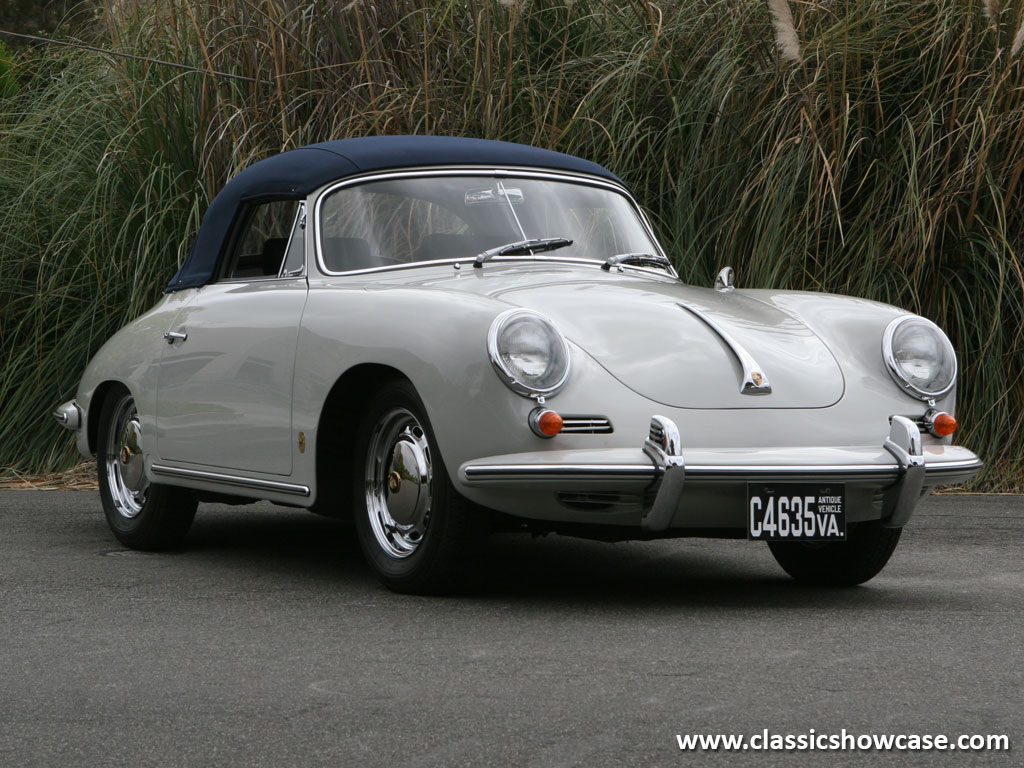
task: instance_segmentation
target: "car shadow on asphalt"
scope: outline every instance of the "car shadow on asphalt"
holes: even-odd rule
[[[352,525],[344,522],[311,514],[302,510],[286,510],[266,504],[228,508],[200,508],[180,554],[198,567],[226,567],[243,572],[248,569],[304,580],[312,587],[341,584],[364,587],[375,586],[374,577],[365,566]]]
[[[816,609],[890,607],[926,607],[940,601],[947,606],[951,596],[915,585],[911,588],[883,574],[865,586],[839,589],[804,586],[792,580],[777,566],[764,545],[750,542],[685,539],[610,544],[552,535],[536,539],[524,534],[492,535],[480,566],[468,574],[465,587],[444,598],[483,603],[496,601],[554,605],[715,607],[762,609],[771,605]],[[362,558],[352,525],[299,512],[248,508],[198,515],[183,552],[197,566],[269,572],[289,580],[301,579],[307,587],[326,592],[381,590]],[[398,600],[419,598],[394,595]]]
[[[521,536],[494,537],[488,552],[486,575],[467,596],[476,599],[515,599],[577,605],[708,607],[763,609],[770,606],[810,608],[844,608],[901,605],[917,602],[917,597],[885,583],[884,571],[876,582],[859,587],[841,589],[803,585],[790,578],[777,566],[763,543],[686,538],[653,542],[623,542],[612,544],[579,541],[555,536],[536,542]]]

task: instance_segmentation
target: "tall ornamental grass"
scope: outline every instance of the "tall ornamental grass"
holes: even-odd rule
[[[46,472],[72,461],[71,440],[48,418],[53,406],[70,397],[87,359],[112,332],[152,303],[178,264],[209,200],[233,173],[266,155],[318,140],[384,133],[455,134],[517,141],[577,154],[603,163],[625,178],[645,203],[684,280],[708,285],[721,265],[733,264],[741,284],[832,291],[891,302],[932,318],[948,331],[961,357],[959,439],[988,459],[980,489],[1022,489],[1024,389],[1022,192],[1024,168],[1024,3],[941,0],[610,2],[296,2],[281,0],[118,0],[79,32],[89,44],[166,63],[46,48],[18,54],[0,98],[0,467]]]

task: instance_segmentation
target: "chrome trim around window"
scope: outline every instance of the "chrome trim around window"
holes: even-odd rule
[[[244,477],[222,473],[189,469],[153,464],[150,468],[154,475],[201,481],[257,490],[266,490],[306,497],[310,496],[310,488],[304,485],[275,481]]]
[[[348,277],[385,272],[394,272],[410,269],[437,266],[454,266],[458,269],[461,264],[474,264],[476,257],[456,258],[420,261],[332,273],[325,273],[325,276],[335,277],[340,276]],[[542,261],[557,264],[582,265],[600,269],[603,262],[588,258],[564,256],[553,256],[539,254],[530,256],[504,256],[491,258],[487,264]],[[676,274],[635,265],[625,265],[629,270],[639,272],[652,277],[664,280],[679,280]]]
[[[306,258],[305,237],[306,220],[305,201],[300,201],[284,252],[279,270],[278,277],[283,278],[301,277],[305,271]],[[288,258],[293,244],[296,238],[302,238],[303,253],[298,266],[290,271],[285,271],[288,264]]]
[[[949,393],[955,385],[958,374],[958,359],[954,349],[947,335],[935,324],[923,317],[916,315],[908,314],[896,318],[888,324],[883,334],[882,347],[884,360],[889,374],[899,386],[910,394],[924,401],[928,401],[940,398]],[[895,358],[892,348],[892,343],[895,333],[901,325],[912,320],[922,320],[931,325],[944,341],[948,347],[953,359],[953,370],[950,382],[946,387],[940,390],[930,392],[916,387],[904,377]]]
[[[328,185],[317,193],[314,209],[314,227],[315,259],[319,272],[326,276],[358,275],[435,265],[442,265],[473,262],[475,258],[450,259],[422,261],[343,271],[332,271],[327,269],[323,261],[321,210],[323,202],[327,196],[340,189],[370,182],[395,178],[417,178],[437,176],[489,176],[527,178],[562,181],[604,188],[623,195],[633,208],[648,236],[660,255],[667,257],[656,237],[648,219],[633,196],[625,187],[599,177],[562,171],[546,171],[542,169],[514,166],[491,167],[451,165],[416,169],[399,169],[356,176]],[[495,257],[492,261],[518,260],[523,261],[549,260],[554,262],[581,263],[599,267],[603,264],[602,260],[570,257],[538,256]],[[636,267],[628,268],[664,277],[666,272]],[[672,277],[678,279],[678,275],[670,264],[668,268]]]
[[[716,333],[734,354],[740,364],[743,374],[743,380],[740,387],[740,393],[747,395],[764,395],[771,394],[772,389],[767,375],[748,351],[720,325],[709,317],[705,312],[683,302],[677,302],[677,305],[697,317]]]
[[[303,276],[301,273],[296,276],[286,276],[274,275],[258,277],[244,278],[225,278],[215,281],[217,282],[206,284],[210,286],[217,285],[231,285],[235,286],[242,285],[260,283],[285,281],[286,280],[294,280]],[[202,288],[207,286],[199,286]]]

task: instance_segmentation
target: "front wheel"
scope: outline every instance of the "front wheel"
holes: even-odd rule
[[[888,562],[900,538],[902,528],[886,528],[876,521],[850,524],[846,541],[825,543],[769,542],[770,549],[777,562],[789,575],[802,582],[819,585],[836,586],[852,586],[866,582],[878,574]]]
[[[101,411],[98,440],[97,471],[102,504],[108,524],[117,539],[126,546],[142,550],[161,550],[179,546],[191,525],[198,502],[185,489],[149,483],[145,473],[141,421],[132,396],[126,390],[106,397]]]
[[[480,555],[486,536],[486,522],[483,513],[458,493],[450,481],[420,399],[409,381],[396,380],[384,386],[374,397],[359,424],[353,455],[353,504],[357,534],[366,560],[383,584],[396,591],[414,593],[436,593],[456,589]]]

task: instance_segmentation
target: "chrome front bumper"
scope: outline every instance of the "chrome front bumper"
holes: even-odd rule
[[[774,465],[705,466],[690,468],[690,474],[732,474],[742,477],[765,477],[819,476],[837,480],[866,475],[894,475],[895,484],[886,495],[881,519],[886,527],[902,527],[907,523],[924,491],[926,475],[936,478],[941,474],[961,480],[974,475],[983,464],[975,455],[947,461],[926,463],[920,431],[917,425],[906,417],[895,415],[890,419],[890,431],[882,446],[895,460],[896,464]],[[662,531],[668,528],[675,514],[687,472],[681,451],[681,442],[677,426],[667,417],[653,416],[649,435],[643,450],[654,463],[660,476],[660,483],[653,503],[641,521],[641,528],[650,531]]]
[[[917,424],[902,416],[892,416],[887,439],[878,447],[824,447],[761,449],[687,449],[685,459],[679,430],[671,419],[654,415],[642,452],[635,449],[609,449],[543,452],[492,457],[462,464],[460,471],[468,490],[528,490],[535,495],[543,487],[554,491],[601,489],[631,490],[645,499],[639,525],[645,532],[660,532],[687,523],[687,498],[700,498],[703,505],[721,497],[698,489],[727,487],[734,498],[749,481],[833,481],[850,483],[864,490],[858,496],[865,499],[877,490],[882,494],[881,517],[883,524],[894,528],[905,525],[922,495],[933,486],[966,481],[984,466],[978,456],[960,446],[924,445]],[[702,525],[707,525],[708,515],[702,514]]]

